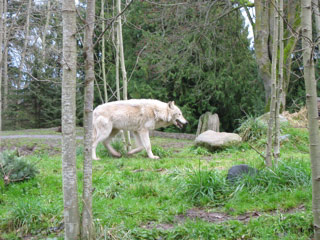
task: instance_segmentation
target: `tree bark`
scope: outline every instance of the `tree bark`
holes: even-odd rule
[[[102,51],[101,49],[102,55],[101,59],[102,63],[102,72],[104,88],[104,101],[105,103],[108,102],[107,84],[106,76],[105,63],[105,35],[103,35],[102,38]],[[101,0],[101,8],[100,17],[102,20],[102,24],[101,26],[103,32],[105,28],[104,13],[104,4],[105,0]]]
[[[128,99],[127,94],[127,74],[125,66],[124,53],[123,43],[122,30],[122,16],[119,16],[117,28],[118,28],[117,33],[118,33],[119,45],[120,60],[122,73],[123,85],[123,99],[126,100]],[[126,146],[126,150],[129,151],[131,147],[130,132],[128,131],[124,131],[124,135]],[[121,0],[117,0],[117,14],[120,14],[121,12]]]
[[[283,0],[279,0],[279,16],[280,14],[279,21],[279,72],[277,84],[276,99],[275,121],[275,133],[274,154],[274,164],[277,166],[278,159],[280,155],[280,121],[279,116],[281,108],[281,103],[283,88],[283,69],[284,51],[283,36],[284,30],[283,13]]]
[[[262,0],[255,0],[255,7],[256,19],[255,24],[254,41],[255,53],[258,65],[259,71],[260,76],[263,82],[265,91],[265,100],[268,105],[271,94],[271,79],[270,66],[271,64],[269,56],[269,45],[268,41],[270,36],[269,27],[270,20],[269,19],[269,11],[270,5],[268,1]]]
[[[4,32],[3,37],[4,47],[3,66],[3,84],[4,88],[3,95],[4,93],[3,100],[3,110],[6,111],[8,107],[8,48],[7,29],[7,19],[6,15],[7,11],[7,2],[8,1],[4,0],[4,23]]]
[[[85,79],[84,114],[84,151],[83,174],[83,194],[82,201],[83,205],[82,216],[82,226],[81,233],[82,239],[94,239],[93,223],[92,212],[92,141],[93,129],[92,125],[93,115],[94,82],[95,78],[94,69],[94,62],[93,39],[94,28],[95,14],[95,0],[87,0],[86,20],[85,37],[84,43],[85,59]]]
[[[320,19],[319,4],[318,0],[312,0],[312,6],[314,14],[316,31],[316,35],[318,40],[319,40],[320,34]]]
[[[118,27],[120,23],[120,18],[118,18],[115,24],[116,24],[116,27],[113,27],[113,33],[116,33],[116,44],[115,42],[116,57],[115,62],[116,60],[116,84],[117,100],[119,101],[121,100],[120,89],[120,76],[119,67],[120,67],[119,63],[120,59],[120,36],[118,30],[119,32],[119,27]],[[116,13],[117,13],[117,6],[116,8]],[[116,14],[114,14],[114,15],[118,15]]]
[[[75,136],[76,112],[76,65],[77,67],[76,58],[76,40],[75,36],[76,30],[76,15],[75,0],[64,0],[62,4],[63,44],[63,58],[62,65],[63,69],[62,84],[62,170],[64,201],[64,212],[65,234],[65,239],[70,240],[75,240],[80,238],[80,220],[78,202],[77,180],[76,167],[76,140]]]
[[[306,101],[308,112],[308,125],[309,131],[310,151],[310,155],[312,170],[312,200],[314,220],[314,239],[319,240],[320,238],[320,183],[319,179],[320,173],[320,140],[318,119],[317,98],[317,87],[315,77],[315,69],[312,52],[313,41],[312,40],[312,11],[311,0],[301,0],[301,13],[302,19],[301,23],[302,27],[302,41],[303,57],[304,75],[306,90]]]
[[[278,32],[279,34],[278,20],[279,16],[278,11],[274,10],[273,13],[274,13],[273,34],[272,57],[271,81],[271,92],[270,111],[270,115],[268,123],[267,142],[266,152],[266,156],[265,163],[266,161],[266,166],[271,167],[272,165],[272,142],[273,132],[274,128],[273,127],[275,114],[276,94],[277,65],[277,61],[278,39]],[[272,6],[278,6],[278,1],[274,0],[274,5]]]
[[[30,22],[30,18],[31,6],[32,0],[29,0],[27,10],[26,22],[25,29],[25,37],[24,44],[21,56],[19,67],[19,74],[18,85],[18,89],[20,89],[21,83],[22,74],[22,70],[26,54],[27,49],[27,45],[29,41],[29,34]]]
[[[46,36],[48,29],[50,20],[51,10],[50,12],[51,4],[51,0],[48,0],[47,5],[47,7],[48,11],[47,9],[46,22],[43,30],[42,43],[42,62],[44,65],[46,54]]]
[[[4,13],[3,15],[4,8],[4,4],[3,0],[0,0],[0,133],[2,130],[2,93],[2,79],[3,61],[3,46],[4,28],[3,19]]]

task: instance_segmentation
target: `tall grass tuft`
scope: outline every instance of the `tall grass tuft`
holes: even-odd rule
[[[182,192],[186,196],[193,202],[198,205],[202,205],[210,202],[214,205],[219,205],[225,201],[228,197],[230,193],[230,188],[226,181],[226,177],[219,172],[214,170],[199,170],[192,171],[187,174],[184,182],[180,185],[178,191]]]
[[[161,158],[169,157],[173,154],[172,153],[170,150],[162,148],[162,147],[156,145],[152,145],[152,150],[153,154],[160,157]]]
[[[292,190],[298,187],[311,187],[311,176],[310,167],[307,162],[299,161],[286,161],[284,162],[279,162],[278,168],[272,169],[266,168],[259,170],[258,174],[252,175],[243,175],[237,182],[228,182],[225,175],[221,171],[211,170],[202,170],[200,169],[189,172],[180,185],[177,191],[188,197],[194,203],[198,205],[204,205],[210,203],[210,205],[222,205],[229,199],[230,199],[240,192],[248,192],[252,194],[267,192],[273,192],[283,190]]]
[[[0,223],[0,226],[4,229],[8,230],[13,229],[19,229],[24,233],[32,233],[41,229],[47,230],[50,226],[51,227],[58,225],[61,219],[57,218],[57,214],[59,211],[59,205],[52,204],[52,206],[43,204],[37,200],[30,200],[26,202],[17,202],[15,206],[13,207],[5,221]]]
[[[267,125],[265,124],[260,120],[252,116],[248,116],[246,119],[240,120],[241,125],[236,130],[242,138],[243,141],[253,141],[257,140],[266,135],[267,131]]]
[[[238,185],[242,187],[236,189],[240,190],[244,188],[248,191],[252,193],[258,193],[262,192],[286,190],[294,189],[298,187],[306,187],[311,186],[311,174],[310,167],[307,162],[299,161],[280,161],[278,167],[273,169],[265,168],[259,171],[259,174],[253,175],[244,175],[244,177],[239,180]]]

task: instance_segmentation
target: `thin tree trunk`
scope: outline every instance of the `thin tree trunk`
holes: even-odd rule
[[[0,133],[2,130],[2,79],[3,61],[3,42],[4,32],[3,15],[4,5],[3,0],[0,0]]]
[[[271,92],[270,113],[270,117],[268,122],[267,143],[266,152],[266,156],[265,163],[266,161],[266,166],[271,167],[272,165],[272,146],[273,128],[275,112],[276,92],[276,87],[277,65],[277,60],[278,38],[278,20],[279,14],[278,16],[278,11],[274,10],[274,21],[273,25],[274,31],[273,36],[272,57],[271,81]],[[274,0],[274,6],[277,6],[277,0]]]
[[[76,15],[75,0],[65,0],[62,2],[63,46],[63,57],[62,96],[62,169],[63,181],[64,203],[64,213],[65,235],[65,239],[70,240],[75,240],[80,238],[80,219],[78,201],[78,199],[76,165],[76,140],[75,136],[76,112],[76,64],[76,40],[75,36],[76,30]]]
[[[94,239],[93,233],[92,204],[92,141],[93,129],[92,125],[93,113],[94,82],[95,78],[94,69],[93,35],[94,30],[95,12],[95,0],[87,0],[86,20],[85,37],[84,44],[85,56],[85,79],[84,114],[84,152],[83,175],[83,197],[82,201],[83,205],[82,216],[82,229],[81,233],[82,239]]]
[[[102,38],[102,55],[101,59],[102,63],[102,72],[104,88],[104,101],[105,103],[108,102],[107,84],[106,76],[105,63],[105,35],[103,35]],[[104,1],[106,0],[101,0],[101,8],[100,17],[102,20],[102,26],[101,24],[102,32],[105,28],[104,13]]]
[[[119,44],[120,60],[122,73],[123,83],[123,99],[125,100],[129,99],[127,97],[127,75],[125,66],[124,53],[123,43],[122,30],[122,21],[121,16],[119,16],[117,28],[118,28],[118,34]],[[126,144],[126,150],[129,151],[131,147],[130,132],[128,131],[124,131],[124,135]],[[117,0],[117,14],[120,14],[121,12],[121,0]]]
[[[319,4],[318,0],[312,0],[312,6],[314,14],[316,31],[316,35],[318,40],[319,40],[320,34],[320,19]]]
[[[281,108],[282,107],[281,102],[283,90],[282,86],[283,84],[283,70],[284,52],[283,35],[284,31],[283,16],[283,0],[279,0],[279,15],[280,13],[279,22],[279,53],[279,76],[277,84],[276,101],[275,122],[275,136],[274,157],[274,164],[277,166],[278,159],[280,155],[280,121],[279,116]]]
[[[46,36],[48,29],[50,20],[51,10],[50,12],[51,4],[51,0],[48,0],[47,7],[48,11],[47,9],[46,22],[43,30],[42,45],[42,62],[44,65],[46,53]]]
[[[312,39],[312,11],[311,0],[301,0],[302,22],[302,43],[303,55],[304,75],[306,90],[306,101],[308,112],[308,125],[309,131],[310,151],[310,155],[312,170],[312,200],[314,220],[314,239],[320,240],[320,169],[320,140],[318,119],[317,98],[317,86],[315,78],[315,70],[312,52],[312,48],[313,44]]]
[[[269,11],[270,5],[268,1],[262,0],[255,0],[255,9],[256,17],[255,26],[254,39],[255,53],[259,69],[259,73],[264,84],[266,104],[268,105],[270,99],[271,91],[271,82],[270,65],[271,65],[269,57],[269,45],[268,41],[269,37]]]
[[[117,99],[118,101],[121,100],[120,91],[120,74],[119,70],[120,64],[119,66],[120,56],[120,40],[119,29],[118,25],[120,24],[119,21],[120,21],[118,17],[118,20],[116,22],[116,47],[115,45],[116,53],[116,85]]]
[[[4,23],[4,32],[3,37],[4,35],[3,43],[4,41],[4,47],[3,66],[3,74],[4,88],[3,95],[4,93],[3,102],[3,110],[6,111],[8,107],[8,64],[7,58],[8,60],[8,49],[7,30],[7,19],[6,15],[7,9],[7,0],[4,0]]]
[[[32,0],[29,0],[27,10],[26,22],[25,29],[25,37],[24,44],[21,56],[19,68],[18,88],[19,90],[21,86],[22,70],[25,59],[27,49],[27,45],[29,40],[29,34],[30,22],[30,18],[31,6]]]

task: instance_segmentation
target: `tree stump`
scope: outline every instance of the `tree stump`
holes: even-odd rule
[[[204,132],[208,130],[212,130],[216,132],[219,132],[219,119],[218,114],[213,114],[209,112],[205,112],[207,113],[201,115],[199,119],[199,121],[196,136],[197,136]]]

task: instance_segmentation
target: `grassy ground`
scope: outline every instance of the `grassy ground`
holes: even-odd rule
[[[278,169],[271,170],[263,168],[263,158],[246,143],[211,153],[204,149],[194,147],[192,141],[161,138],[152,138],[154,155],[160,155],[161,159],[157,160],[147,159],[145,151],[134,156],[117,159],[110,157],[102,146],[98,146],[98,155],[102,160],[93,162],[93,212],[96,234],[96,239],[300,239],[310,239],[313,230],[312,225],[310,172],[308,150],[308,132],[304,129],[285,128],[282,134],[290,134],[289,141],[282,142],[281,159]],[[29,146],[30,152],[25,151],[27,162],[35,163],[40,172],[36,177],[30,180],[5,186],[4,182],[0,179],[0,239],[63,239],[63,213],[61,167],[61,158],[59,154],[59,142],[31,139],[8,139],[2,141],[2,145],[9,149]],[[231,184],[225,180],[227,169],[234,165],[244,163],[259,169],[261,173],[257,176],[247,176],[241,181]],[[77,153],[79,188],[79,198],[81,197],[82,179],[82,147],[79,141]],[[258,151],[263,152],[265,142],[263,138],[252,143]],[[115,148],[121,148],[121,143],[115,143]],[[38,129],[30,134],[40,134]],[[13,132],[4,132],[4,135],[9,135]],[[50,129],[44,134],[51,134]]]

